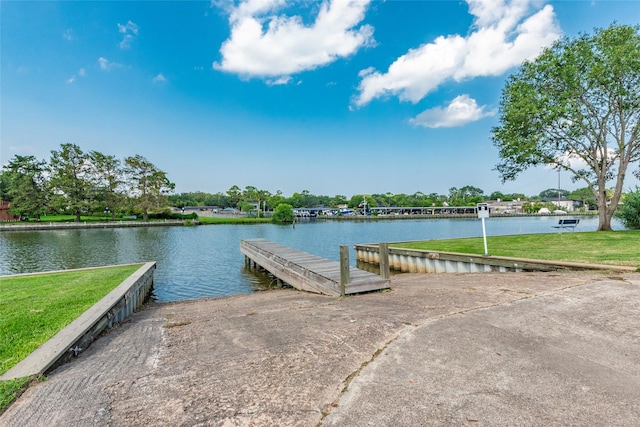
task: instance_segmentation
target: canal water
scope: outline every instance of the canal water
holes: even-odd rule
[[[268,277],[246,269],[239,248],[241,239],[262,238],[333,260],[339,261],[339,246],[344,245],[351,247],[355,244],[439,239],[482,236],[481,220],[477,219],[428,219],[412,220],[341,221],[309,220],[298,223],[295,227],[270,224],[240,225],[212,225],[193,227],[166,227],[6,232],[0,233],[0,275],[152,261],[156,261],[155,296],[158,301],[165,302],[249,293],[269,285]],[[486,219],[487,236],[558,232],[551,227],[557,224],[558,217],[510,217]],[[596,231],[597,217],[582,217],[577,231]],[[622,225],[614,220],[613,229],[623,229]],[[354,253],[351,249],[351,263],[355,266]]]

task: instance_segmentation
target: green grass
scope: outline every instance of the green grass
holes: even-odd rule
[[[31,380],[32,379],[28,377],[18,379],[6,381],[0,381],[0,414],[2,414],[13,400],[15,400],[26,388]]]
[[[130,275],[139,269],[141,265],[128,265],[105,268],[27,276],[7,276],[0,278],[0,375],[5,372],[78,317],[126,279]],[[0,414],[31,379],[24,378],[19,380],[0,381]]]
[[[543,234],[501,236],[492,236],[486,237],[489,255],[558,261],[590,263],[640,267],[640,230],[626,230],[606,232],[570,232]],[[484,255],[483,238],[468,238],[466,239],[436,240],[395,244],[390,246],[415,249],[475,254]]]
[[[28,276],[7,276],[0,278],[0,374],[5,372],[106,295],[140,267],[139,265],[95,269]]]

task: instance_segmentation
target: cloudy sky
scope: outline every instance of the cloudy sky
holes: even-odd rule
[[[4,164],[16,154],[46,158],[63,143],[75,143],[85,151],[96,150],[122,158],[140,153],[167,173],[178,191],[224,192],[233,185],[252,186],[287,195],[304,190],[323,195],[375,193],[449,193],[449,188],[472,185],[490,192],[535,194],[558,185],[558,172],[541,168],[525,173],[516,181],[502,184],[495,170],[498,154],[490,140],[491,128],[499,123],[498,104],[505,80],[524,60],[531,59],[561,36],[575,36],[613,23],[636,24],[640,22],[639,1],[518,1],[494,0],[441,1],[365,1],[216,0],[212,1],[1,1],[0,163]],[[561,186],[569,190],[577,187],[561,175]]]

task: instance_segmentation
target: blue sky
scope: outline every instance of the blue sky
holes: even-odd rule
[[[232,186],[252,186],[287,195],[304,190],[320,195],[422,192],[448,194],[450,187],[477,186],[486,192],[535,194],[558,185],[558,173],[541,167],[525,173],[515,181],[502,184],[494,168],[499,156],[490,139],[492,127],[498,125],[498,105],[504,82],[523,60],[532,58],[561,35],[570,37],[615,23],[635,25],[640,22],[640,1],[314,1],[252,0],[240,2],[217,1],[1,1],[0,163],[4,164],[16,154],[46,158],[63,143],[75,143],[85,151],[96,150],[122,158],[139,154],[154,162],[176,185],[176,191],[224,192]],[[561,186],[566,189],[580,187],[561,175]]]

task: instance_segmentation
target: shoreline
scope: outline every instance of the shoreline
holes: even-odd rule
[[[11,225],[0,224],[0,231],[27,231],[48,230],[71,229],[90,229],[113,228],[151,227],[158,226],[184,226],[184,220],[165,220],[163,221],[150,221],[146,222],[138,221],[122,221],[100,222],[56,222],[19,224],[21,223],[11,223]]]
[[[167,226],[186,226],[185,220],[165,220],[151,221],[124,221],[90,222],[86,221],[78,222],[48,222],[32,223],[10,222],[0,223],[0,232],[7,231],[26,231],[74,229],[125,228]],[[445,214],[429,215],[414,214],[410,215],[380,215],[374,216],[356,215],[334,216],[300,217],[296,219],[296,223],[311,221],[353,221],[358,222],[381,221],[412,220],[437,219],[478,219],[477,214]],[[597,213],[576,212],[564,215],[544,214],[504,214],[491,216],[492,219],[526,217],[590,217],[597,216]],[[248,217],[236,216],[232,217],[209,215],[204,217],[225,219],[229,222],[200,222],[192,225],[247,225],[253,222],[240,222],[239,219],[252,219]],[[267,223],[261,221],[255,223]]]

